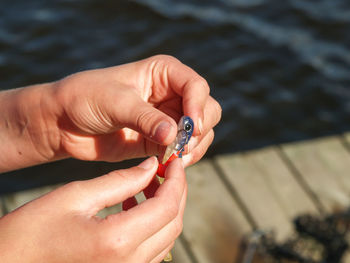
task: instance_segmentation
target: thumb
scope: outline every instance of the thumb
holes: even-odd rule
[[[130,96],[131,98],[124,102],[122,108],[118,107],[118,112],[116,113],[118,116],[118,122],[122,125],[137,131],[150,140],[159,144],[165,145],[169,145],[174,139],[176,135],[177,128],[177,124],[171,117],[154,107],[137,96]]]
[[[79,182],[79,192],[75,194],[79,195],[79,205],[80,209],[87,211],[90,213],[95,214],[101,209],[115,205],[140,192],[150,183],[156,172],[158,165],[157,157],[150,157],[137,166],[127,169],[113,171],[108,174],[89,180]]]

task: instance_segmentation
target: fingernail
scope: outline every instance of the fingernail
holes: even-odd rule
[[[145,160],[137,166],[141,168],[142,168],[146,170],[148,170],[152,168],[153,168],[153,167],[155,163],[155,157],[151,157]]]
[[[181,160],[181,164],[184,169],[185,167],[184,162],[182,158]]]
[[[204,133],[203,132],[203,123],[202,118],[199,118],[198,122],[198,126],[200,134]]]
[[[156,129],[155,134],[154,132],[154,137],[153,139],[159,142],[165,142],[166,139],[170,133],[172,126],[169,122],[164,121],[160,123]]]
[[[184,168],[190,164],[191,162],[192,157],[191,154],[189,154],[184,156],[183,156],[182,160],[182,164]]]

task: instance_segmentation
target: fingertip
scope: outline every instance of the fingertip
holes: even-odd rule
[[[154,141],[162,145],[169,145],[174,139],[176,135],[176,130],[177,130],[175,122],[173,121],[165,120],[167,121],[162,120],[157,126],[152,137],[150,138]]]
[[[212,128],[203,138],[198,141],[198,137],[194,138],[193,138],[195,142],[196,146],[192,149],[190,153],[183,156],[183,161],[185,165],[185,167],[189,166],[197,162],[204,156],[207,151],[207,150],[213,141],[214,137],[214,132]]]
[[[188,154],[183,156],[183,162],[185,167],[189,166],[192,162],[192,154],[190,153]]]
[[[194,127],[193,136],[201,136],[203,133],[203,121],[201,117],[196,117],[198,118],[194,119],[193,120],[195,124]]]
[[[202,118],[199,118],[198,121],[198,128],[201,135],[203,132],[203,122]]]
[[[169,178],[171,176],[176,176],[180,173],[179,172],[184,174],[184,164],[182,158],[177,158],[170,162],[170,163],[165,172],[165,178]]]
[[[204,112],[202,108],[198,107],[191,106],[190,110],[187,106],[184,110],[184,115],[191,117],[194,123],[194,128],[193,135],[195,136],[199,136],[203,134],[204,130],[204,124],[203,126],[204,120]]]
[[[142,168],[146,170],[151,170],[153,168],[157,167],[158,163],[158,161],[156,157],[155,156],[151,156],[153,157],[150,157],[139,164],[138,167]]]
[[[182,158],[177,158],[173,160],[170,164],[174,164],[172,165],[175,166],[179,167],[184,168],[183,162]]]

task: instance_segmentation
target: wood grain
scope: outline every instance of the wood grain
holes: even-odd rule
[[[302,187],[283,161],[280,156],[276,147],[270,147],[262,150],[249,152],[246,156],[247,161],[256,166],[264,180],[265,183],[282,209],[285,213],[290,221],[294,219],[297,216],[305,213],[314,214],[318,214],[317,208],[311,197],[308,194]]]
[[[252,229],[236,202],[232,197],[220,179],[210,161],[202,161],[192,167],[187,169],[188,189],[188,199],[184,219],[184,229],[183,233],[198,262],[205,263],[213,262],[220,263],[234,262],[238,254],[239,245],[241,241],[242,236],[250,232]]]
[[[332,212],[349,206],[350,202],[350,178],[349,174],[350,168],[350,155],[338,137],[328,137],[315,140],[283,145],[282,149],[291,162],[295,167],[318,199],[326,212]]]
[[[172,263],[193,263],[186,250],[180,239],[177,239],[175,243],[175,245],[173,249],[172,248],[172,253],[173,259]]]
[[[255,223],[259,229],[266,231],[275,230],[277,240],[281,241],[289,237],[293,232],[293,228],[291,223],[280,204],[277,200],[270,186],[260,168],[255,165],[253,161],[253,155],[258,153],[253,153],[251,154],[239,154],[219,156],[216,161],[221,168],[230,183],[237,192],[240,198],[250,213],[253,218]]]

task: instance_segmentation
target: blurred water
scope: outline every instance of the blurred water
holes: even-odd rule
[[[175,56],[196,70],[207,79],[210,84],[213,96],[219,100],[223,108],[223,120],[216,130],[216,139],[208,155],[263,146],[276,143],[302,139],[349,130],[350,98],[350,2],[345,0],[289,0],[285,1],[271,0],[224,0],[208,1],[160,0],[126,1],[72,0],[31,1],[23,0],[12,1],[2,0],[0,11],[0,88],[5,89],[36,83],[55,80],[76,71],[119,64],[144,58],[155,54],[164,53]]]

